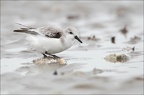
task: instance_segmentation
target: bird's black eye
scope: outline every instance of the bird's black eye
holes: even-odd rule
[[[74,33],[70,32],[68,33],[72,34]]]

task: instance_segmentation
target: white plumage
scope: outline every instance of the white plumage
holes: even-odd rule
[[[74,27],[68,27],[64,29],[56,28],[57,27],[45,26],[47,27],[33,28],[22,28],[18,30],[14,30],[14,32],[19,32],[26,33],[27,35],[26,39],[30,44],[32,48],[38,52],[43,54],[46,58],[45,54],[49,54],[50,55],[58,53],[63,51],[69,48],[73,45],[75,39],[76,39],[80,42],[82,43],[82,42],[78,37],[78,32],[76,28]]]

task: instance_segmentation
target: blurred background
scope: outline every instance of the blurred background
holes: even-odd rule
[[[49,25],[53,25],[61,27],[74,26],[78,28],[80,32],[85,32],[81,34],[84,35],[86,31],[87,32],[92,32],[88,30],[90,29],[94,29],[92,31],[98,32],[103,31],[105,32],[124,27],[126,24],[132,31],[133,29],[131,28],[139,28],[139,32],[143,30],[143,2],[141,1],[133,1],[129,0],[125,1],[74,1],[76,2],[70,1],[21,1],[17,0],[19,1],[1,1],[1,24],[2,44],[7,40],[11,40],[15,39],[15,36],[20,35],[16,33],[14,37],[12,30],[19,27],[16,23],[20,23],[31,27],[37,27]],[[5,39],[5,35],[7,35],[7,33],[12,35],[9,39]]]
[[[107,1],[104,0],[92,1],[32,1],[22,0],[6,1],[2,0],[1,3],[1,56],[1,67],[2,69],[1,74],[2,82],[1,86],[3,94],[22,94],[20,93],[29,94],[31,93],[36,94],[84,94],[84,93],[89,94],[133,94],[131,93],[139,94],[143,93],[143,54],[143,15],[143,11],[144,4],[143,0],[127,0],[117,1],[113,0]],[[61,76],[53,76],[53,72],[58,69],[45,70],[41,73],[29,75],[25,73],[40,72],[38,67],[29,66],[23,66],[22,62],[23,63],[30,63],[35,58],[41,57],[41,55],[33,52],[27,49],[26,42],[24,41],[25,35],[18,33],[13,33],[13,30],[23,27],[15,23],[19,23],[33,28],[44,26],[54,26],[64,28],[68,26],[75,26],[79,31],[80,37],[84,43],[82,44],[78,44],[67,51],[63,52],[57,55],[64,57],[68,62],[68,66],[58,70],[62,72]],[[125,63],[121,63],[115,64],[104,61],[103,57],[109,54],[114,53],[124,53],[120,51],[124,48],[127,50],[127,46],[131,47],[135,47],[136,52],[129,53],[125,53],[133,59]],[[112,37],[116,40],[111,42]],[[24,72],[23,69],[27,69]],[[67,73],[64,75],[62,74]]]

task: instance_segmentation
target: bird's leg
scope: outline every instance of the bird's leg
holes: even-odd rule
[[[55,58],[61,58],[55,55],[53,55],[49,53],[46,51],[45,50],[45,54],[47,54],[54,57]]]
[[[55,55],[51,55],[55,58],[61,58]]]
[[[47,58],[46,54],[43,54],[43,58]]]

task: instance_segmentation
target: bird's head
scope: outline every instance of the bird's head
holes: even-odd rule
[[[78,34],[78,30],[74,27],[68,27],[64,29],[64,33],[67,37],[71,39],[75,39],[79,41],[81,44],[82,42],[79,38]]]

